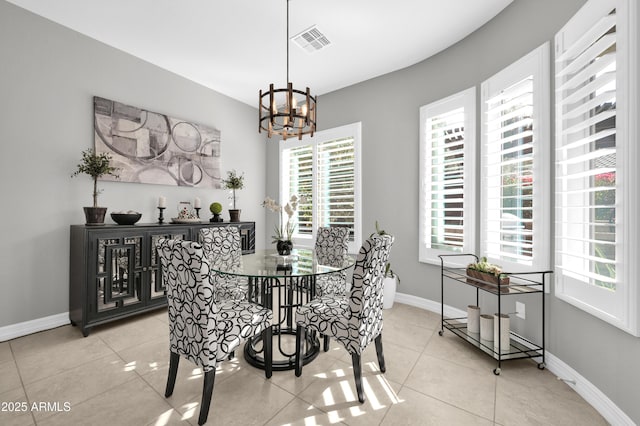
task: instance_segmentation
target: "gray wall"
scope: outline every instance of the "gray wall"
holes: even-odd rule
[[[398,292],[440,302],[439,268],[418,262],[419,132],[419,107],[473,86],[479,89],[480,83],[501,69],[547,41],[552,42],[555,34],[583,4],[585,0],[517,0],[502,13],[479,30],[447,50],[414,66],[321,96],[318,102],[319,130],[362,121],[363,181],[363,215],[365,236],[372,231],[375,220],[379,220],[384,229],[395,234],[396,240],[392,252],[393,268],[403,280]],[[576,370],[602,391],[635,421],[640,424],[640,407],[637,403],[640,386],[640,339],[625,333],[555,298],[552,291],[547,297],[547,346],[549,351]],[[539,334],[540,314],[540,299],[536,296],[534,301],[525,297],[528,328],[533,323],[529,334]],[[472,300],[470,290],[453,286],[448,287],[447,303],[461,309]],[[268,193],[277,194],[277,167],[268,167]],[[274,143],[267,154],[271,165],[278,161],[277,147]],[[353,63],[342,66],[358,66],[356,54]],[[511,304],[504,311],[514,311]],[[521,320],[515,320],[517,326],[522,327]],[[480,125],[476,139],[480,142]]]
[[[83,206],[91,205],[92,182],[86,175],[70,179],[83,150],[93,146],[93,110],[92,97],[96,95],[218,128],[222,137],[222,167],[225,171],[232,168],[245,172],[245,189],[239,192],[243,220],[257,221],[257,247],[264,247],[264,212],[259,204],[265,193],[265,138],[256,131],[256,109],[222,95],[162,69],[32,14],[1,0],[0,5],[0,181],[1,213],[0,224],[0,327],[61,313],[68,311],[69,243],[69,225],[84,223]],[[157,217],[156,203],[159,195],[166,195],[168,204],[167,216],[171,217],[178,202],[200,197],[205,208],[213,201],[227,202],[227,191],[116,182],[98,182],[102,192],[98,201],[112,211],[133,209],[143,214],[141,223],[155,222]]]

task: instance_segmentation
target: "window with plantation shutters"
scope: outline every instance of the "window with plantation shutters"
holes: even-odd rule
[[[632,115],[634,103],[629,101],[638,94],[629,95],[629,74],[637,78],[637,71],[629,73],[633,62],[629,60],[629,50],[638,45],[629,36],[629,24],[637,26],[637,9],[634,1],[600,0],[588,2],[555,37],[556,125],[556,294],[561,298],[605,320],[637,335],[638,273],[635,265],[638,261],[637,242],[637,211],[629,206],[637,205],[637,193],[629,189],[637,186],[637,159],[637,140],[631,137],[633,128],[628,119],[637,120],[637,108]]]
[[[353,136],[320,143],[317,147],[317,202],[318,222],[319,226],[347,226],[351,229],[350,240],[354,241],[355,203],[355,167],[354,158],[355,153]]]
[[[306,203],[300,203],[294,219],[297,225],[294,237],[295,245],[311,247],[315,240],[315,234],[319,226],[342,226],[350,228],[349,245],[350,252],[356,252],[360,247],[362,239],[360,217],[360,163],[359,159],[360,143],[360,123],[357,123],[315,133],[313,137],[305,137],[301,140],[280,141],[281,177],[281,199],[288,200],[292,194],[306,196]]]
[[[545,44],[503,70],[482,84],[482,167],[481,254],[500,264],[507,270],[546,270],[550,264],[549,209],[549,102],[548,44]]]
[[[287,167],[288,183],[288,194],[303,195],[308,199],[305,203],[299,203],[295,219],[297,226],[296,235],[304,235],[310,237],[313,235],[313,214],[312,210],[313,176],[313,147],[310,145],[302,145],[289,150],[286,156],[288,162],[283,166]],[[282,198],[287,201],[290,196],[286,196]]]
[[[475,210],[475,87],[424,106],[420,110],[420,168],[421,182],[419,222],[419,261],[431,263],[439,263],[438,254],[475,252],[475,240],[474,236]]]

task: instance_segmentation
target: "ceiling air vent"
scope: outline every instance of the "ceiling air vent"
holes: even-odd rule
[[[316,26],[313,26],[292,37],[292,40],[308,53],[312,53],[320,50],[331,44],[330,43],[326,36],[317,29]]]

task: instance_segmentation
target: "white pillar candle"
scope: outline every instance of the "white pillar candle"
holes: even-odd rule
[[[510,319],[509,315],[505,314],[495,314],[494,323],[494,351],[497,353],[500,349],[500,353],[508,353],[510,350]],[[500,345],[500,348],[498,348],[498,341]],[[500,327],[500,330],[497,329]]]
[[[480,322],[480,307],[472,305],[468,305],[467,310],[467,331],[470,333],[479,333],[480,329],[479,320]]]
[[[196,197],[194,200],[194,208],[200,208],[201,206],[201,202],[200,198]]]
[[[164,196],[160,196],[158,200],[158,207],[166,208],[166,197]]]
[[[494,336],[493,334],[494,330],[494,315],[482,314],[480,317],[480,339],[486,341],[494,341]]]

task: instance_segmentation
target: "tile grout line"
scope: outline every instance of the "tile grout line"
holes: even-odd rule
[[[26,401],[29,407],[31,406],[24,382],[22,376],[19,365],[18,365],[15,352],[10,339],[9,343],[9,347],[11,351],[12,356],[12,360],[14,364],[19,377],[23,392],[25,396]],[[29,410],[33,423],[37,426],[37,422],[36,421],[35,416],[32,410]]]

